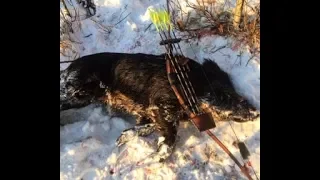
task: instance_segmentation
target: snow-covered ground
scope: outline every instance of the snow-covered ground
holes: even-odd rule
[[[152,162],[147,156],[155,151],[156,145],[156,134],[146,137],[139,137],[119,148],[115,146],[115,141],[122,131],[134,124],[132,119],[110,118],[101,107],[92,105],[78,110],[71,110],[62,113],[60,119],[74,123],[72,123],[60,128],[60,179],[67,179],[203,179],[245,179],[235,164],[220,148],[212,139],[205,134],[198,133],[191,123],[182,123],[178,133],[179,137],[176,149],[169,161],[165,163]],[[166,0],[94,0],[97,7],[97,13],[94,17],[80,21],[81,29],[76,28],[73,37],[78,43],[73,44],[81,56],[101,52],[114,52],[160,54],[165,52],[165,48],[159,45],[160,38],[154,26],[147,29],[151,22],[147,11],[148,7],[161,7],[165,4]],[[214,60],[225,71],[229,73],[239,93],[243,95],[253,103],[260,110],[260,67],[255,58],[246,66],[247,61],[251,56],[247,48],[235,48],[236,43],[229,39],[217,36],[208,36],[197,41],[181,42],[180,45],[185,56],[202,61],[205,57]],[[247,145],[251,154],[250,160],[255,171],[260,177],[260,118],[259,121],[243,123],[231,123],[239,139],[244,141]],[[239,150],[232,145],[236,138],[229,123],[218,122],[216,128],[212,130],[237,158],[241,160]],[[61,64],[60,69],[65,69],[69,64]],[[226,45],[227,47],[215,52],[218,48]],[[61,55],[61,61],[69,60]],[[110,27],[110,32],[101,26]],[[121,23],[117,22],[127,16]]]

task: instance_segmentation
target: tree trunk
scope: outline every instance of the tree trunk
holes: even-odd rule
[[[233,24],[234,27],[237,31],[239,28],[239,27],[241,19],[242,12],[244,1],[245,0],[237,0],[235,10]]]

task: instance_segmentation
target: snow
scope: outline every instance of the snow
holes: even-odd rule
[[[108,116],[102,107],[95,105],[90,105],[84,108],[65,111],[60,114],[60,121],[69,124],[60,128],[60,179],[82,179],[87,180],[92,179],[217,179],[245,179],[235,164],[223,150],[207,135],[198,133],[191,123],[182,123],[179,128],[177,145],[172,155],[166,163],[155,162],[149,155],[156,151],[158,140],[158,134],[153,134],[147,137],[138,137],[118,148],[115,143],[123,130],[134,125],[134,120]],[[152,7],[156,8],[165,6],[165,0],[94,0],[97,7],[97,13],[94,17],[76,22],[82,27],[73,26],[75,33],[71,34],[72,38],[81,43],[72,43],[74,47],[79,50],[79,56],[103,52],[143,53],[150,54],[161,54],[165,52],[165,48],[159,45],[160,38],[154,26],[147,29],[151,22],[146,9]],[[260,110],[260,66],[258,58],[253,58],[246,67],[247,60],[252,57],[247,47],[236,48],[237,44],[230,39],[217,36],[207,36],[198,41],[182,42],[180,44],[184,55],[202,62],[204,58],[209,58],[214,61],[231,76],[233,82],[238,92],[243,95]],[[231,123],[239,139],[244,141],[248,147],[251,154],[250,160],[255,171],[260,177],[260,118],[256,121],[244,123]],[[232,145],[236,138],[229,123],[217,122],[217,127],[212,131],[229,149],[240,161],[240,151]],[[60,65],[61,70],[66,68],[70,63],[65,63]],[[70,60],[62,55],[60,61]],[[226,47],[216,51],[219,48],[226,45]],[[117,22],[126,17],[121,23]],[[179,37],[181,33],[175,33]]]

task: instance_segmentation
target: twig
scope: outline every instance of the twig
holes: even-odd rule
[[[254,55],[252,55],[248,61],[247,60],[246,67],[248,65],[251,60],[256,56]]]
[[[219,48],[212,52],[209,53],[213,54],[218,51],[222,49],[227,47],[227,45],[226,45],[219,47]]]
[[[126,10],[127,9],[127,5],[125,5],[124,9],[125,10],[121,12],[119,18],[119,22],[122,15]]]
[[[130,11],[130,13],[117,23],[113,26],[115,26],[119,24],[120,23],[132,13]]]
[[[98,25],[98,28],[102,29],[104,32],[109,33],[110,33],[110,27],[105,27],[103,24],[92,18],[89,19]]]
[[[65,63],[70,63],[74,61],[74,60],[70,61],[60,61],[60,64]]]
[[[152,23],[150,23],[147,28],[146,28],[144,32],[145,32],[151,27]]]
[[[86,36],[83,36],[86,38],[91,36],[92,34],[92,33]]]
[[[236,65],[238,58],[239,60],[239,64],[241,67],[242,57],[243,52],[241,50],[239,54],[238,54],[236,59],[234,63],[232,68]]]

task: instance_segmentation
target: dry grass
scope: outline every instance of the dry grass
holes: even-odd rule
[[[252,7],[248,5],[244,6],[244,13],[240,27],[240,33],[242,33],[245,41],[251,47],[252,51],[251,53],[256,53],[254,52],[260,53],[260,3],[259,6],[255,8]],[[255,13],[252,15],[248,15],[248,9],[252,10]]]
[[[60,0],[64,7],[60,7],[60,55],[61,55],[69,59],[73,59],[78,57],[79,55],[76,48],[74,47],[74,43],[80,43],[75,40],[74,39],[72,34],[74,33],[75,29],[74,30],[74,25],[79,22],[79,15],[77,9],[73,6],[72,1]],[[77,26],[81,28],[80,24]],[[71,7],[72,11],[68,8]],[[67,3],[68,5],[68,7],[67,8]]]
[[[64,41],[60,41],[60,55],[61,55],[69,59],[75,59],[79,57],[79,54],[77,50],[72,44],[73,43],[68,40],[62,40]]]
[[[186,0],[184,4],[180,4],[178,0],[170,0],[170,11],[174,28],[182,32],[187,32],[187,38],[199,38],[212,35],[218,35],[226,37],[231,37],[238,41],[234,44],[233,48],[237,49],[240,45],[248,45],[250,48],[250,52],[255,55],[260,53],[260,3],[255,7],[251,7],[247,1],[244,2],[243,11],[239,29],[233,28],[233,11],[234,7],[229,0],[224,1],[224,3],[220,3],[215,0],[196,0],[195,4]]]
[[[60,8],[60,55],[65,57],[69,60],[73,60],[79,57],[79,46],[77,45],[81,44],[80,38],[77,36],[81,35],[80,31],[82,31],[81,22],[86,19],[90,18],[91,20],[91,16],[89,17],[86,13],[85,15],[80,11],[84,11],[76,1],[72,0],[60,0],[61,5]]]

